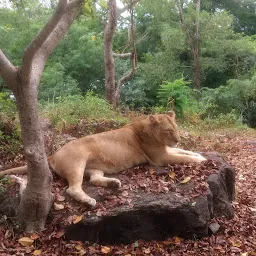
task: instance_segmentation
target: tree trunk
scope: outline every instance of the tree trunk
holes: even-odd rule
[[[21,197],[19,209],[19,220],[25,225],[27,232],[39,231],[43,230],[47,216],[51,208],[53,201],[53,194],[51,193],[52,175],[49,169],[44,146],[43,135],[41,129],[41,125],[38,108],[37,97],[37,85],[32,81],[28,84],[23,84],[22,77],[20,83],[16,86],[17,90],[14,91],[15,96],[19,113],[22,135],[22,139],[24,147],[24,152],[27,160],[28,172],[28,180],[27,187]]]
[[[19,208],[19,219],[25,226],[26,231],[31,232],[37,232],[43,230],[47,216],[51,208],[53,201],[53,196],[51,192],[52,175],[49,168],[45,151],[37,100],[39,83],[46,61],[59,42],[65,35],[82,6],[83,0],[74,0],[67,2],[67,0],[59,0],[56,10],[45,26],[36,36],[24,51],[21,68],[14,67],[0,49],[0,74],[7,85],[13,92],[15,96],[19,113],[21,129],[22,140],[28,168],[28,181],[27,186],[21,196],[21,200]]]
[[[114,99],[115,83],[115,69],[114,65],[113,48],[112,49],[113,42],[113,38],[115,31],[117,23],[117,13],[116,0],[109,0],[108,3],[108,22],[104,30],[104,54],[105,76],[105,94],[106,99],[109,103],[113,103]]]
[[[134,29],[134,19],[133,6],[140,1],[138,0],[130,1],[130,3],[125,6],[122,10],[119,10],[119,15],[124,11],[129,10],[131,18],[130,33],[130,40],[129,44],[132,48],[132,52],[126,53],[117,54],[113,52],[113,38],[116,27],[117,19],[117,9],[115,0],[110,0],[109,3],[108,24],[105,28],[104,35],[104,52],[105,68],[106,90],[106,97],[107,101],[113,104],[114,108],[118,108],[121,91],[121,87],[133,77],[136,72],[137,68],[137,55],[135,42]],[[126,74],[118,80],[117,85],[116,86],[115,77],[114,56],[123,58],[130,57],[132,69]]]

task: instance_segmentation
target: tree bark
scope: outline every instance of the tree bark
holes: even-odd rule
[[[22,59],[22,64],[20,68],[14,67],[0,49],[0,75],[8,86],[13,92],[15,96],[19,113],[20,120],[22,141],[24,146],[24,152],[27,160],[28,176],[28,181],[27,186],[22,195],[19,208],[19,218],[22,224],[24,224],[26,231],[31,232],[40,231],[44,229],[45,222],[52,205],[53,199],[53,195],[51,189],[52,176],[49,168],[45,151],[37,100],[38,90],[41,76],[47,59],[59,42],[65,35],[78,13],[84,0],[74,0],[67,2],[67,0],[59,0],[56,10],[53,15],[45,26],[32,41],[25,50]]]
[[[115,69],[114,65],[113,48],[113,39],[117,23],[117,11],[116,0],[109,0],[108,3],[108,21],[105,27],[104,32],[104,53],[105,75],[105,81],[106,99],[109,103],[113,103],[114,98],[115,84]]]

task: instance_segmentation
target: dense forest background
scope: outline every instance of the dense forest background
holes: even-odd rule
[[[237,1],[233,0],[182,1],[168,0],[141,0],[134,8],[134,33],[136,49],[137,72],[132,79],[122,86],[119,106],[135,110],[162,112],[174,107],[180,117],[193,114],[203,118],[216,118],[225,116],[234,120],[240,120],[252,127],[256,125],[256,2],[252,0]],[[105,99],[105,79],[103,46],[104,32],[104,25],[107,18],[107,4],[104,0],[96,2],[87,0],[83,11],[72,26],[68,34],[56,49],[48,61],[43,74],[39,94],[39,100],[43,108],[66,102],[79,101],[81,97],[93,95],[101,99]],[[46,22],[54,9],[56,2],[30,0],[18,1],[1,1],[0,10],[0,47],[9,59],[16,65],[20,64],[23,50]],[[125,11],[118,18],[118,23],[114,38],[113,49],[115,53],[124,53],[130,50],[130,12]],[[10,93],[2,80],[0,80],[0,109],[7,112],[12,111]],[[130,69],[130,59],[115,58],[115,72],[117,80]],[[124,1],[119,3],[120,8],[130,2]]]

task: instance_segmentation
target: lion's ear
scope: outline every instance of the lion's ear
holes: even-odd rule
[[[175,119],[176,115],[174,111],[173,110],[167,113],[167,116],[168,114],[171,118]]]
[[[159,121],[156,116],[152,115],[151,116],[150,114],[149,119],[151,123],[151,124],[155,125],[159,123]]]

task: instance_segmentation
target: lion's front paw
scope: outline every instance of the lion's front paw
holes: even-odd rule
[[[90,199],[87,199],[84,203],[88,204],[89,207],[95,207],[96,203],[96,200],[92,198],[88,198]]]
[[[107,182],[107,186],[113,188],[120,188],[121,187],[121,183],[120,180],[114,178],[112,179]]]

